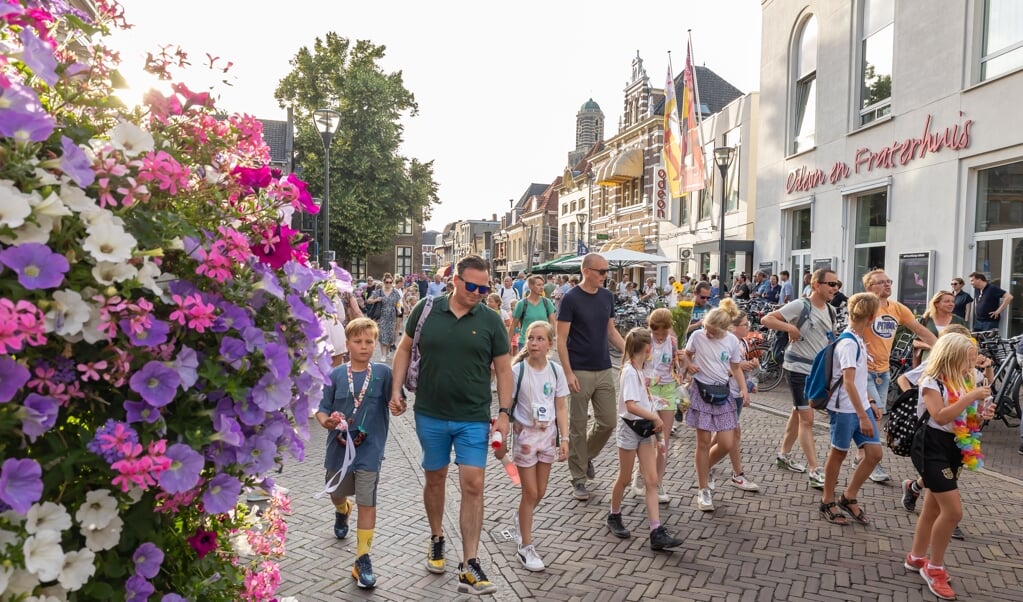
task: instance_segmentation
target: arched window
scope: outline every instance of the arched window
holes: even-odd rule
[[[812,15],[803,22],[796,39],[799,40],[795,47],[794,84],[793,96],[794,100],[792,140],[791,153],[797,153],[812,148],[815,144],[816,100],[817,44],[818,35],[816,19]]]

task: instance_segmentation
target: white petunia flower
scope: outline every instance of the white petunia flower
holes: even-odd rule
[[[81,332],[82,337],[88,344],[94,344],[103,341],[109,340],[110,338],[105,329],[101,330],[100,326],[102,322],[102,314],[99,307],[89,304],[89,318],[83,326]]]
[[[101,262],[91,270],[93,276],[97,282],[107,286],[137,277],[138,271],[135,267],[128,263]]]
[[[118,516],[114,516],[104,528],[88,528],[83,526],[81,530],[86,542],[86,547],[91,550],[96,551],[101,551],[111,549],[119,543],[124,521]]]
[[[11,531],[0,529],[0,550],[2,550],[6,547],[10,545],[15,545],[18,541],[18,537],[16,533]],[[4,588],[0,587],[0,592],[2,592]]]
[[[10,578],[14,571],[13,567],[7,566],[0,566],[0,592],[6,592]]]
[[[69,591],[75,591],[81,588],[94,574],[96,569],[95,562],[95,552],[84,548],[76,552],[69,552],[65,554],[63,564],[58,579],[60,585]]]
[[[239,556],[250,556],[254,554],[253,548],[248,540],[248,537],[244,532],[231,538],[232,547]]]
[[[72,526],[71,517],[62,505],[50,502],[32,504],[27,514],[25,529],[30,534],[35,534],[41,531],[48,530],[60,532],[68,529]]]
[[[60,544],[60,532],[47,530],[28,537],[23,546],[25,568],[36,575],[43,582],[56,580],[63,564],[64,554]]]
[[[7,226],[15,229],[25,223],[25,218],[31,214],[30,196],[23,193],[15,187],[13,182],[8,180],[0,180],[0,226]]]
[[[35,176],[40,185],[45,186],[51,186],[59,184],[59,180],[56,175],[46,170],[39,167],[35,167],[34,172]]]
[[[32,601],[41,602],[68,602],[67,591],[62,587],[56,584],[40,588],[36,591],[35,597],[29,597],[26,602]]]
[[[10,509],[0,513],[0,518],[6,520],[10,525],[15,526],[19,526],[25,521],[25,516],[16,512],[12,509]]]
[[[94,199],[88,196],[83,189],[72,183],[65,182],[61,185],[60,192],[60,197],[63,203],[73,211],[79,213],[94,208],[98,208]]]
[[[136,239],[125,231],[122,227],[110,221],[100,221],[87,227],[88,234],[81,247],[89,253],[98,261],[122,262],[130,259],[137,243]]]
[[[38,224],[26,221],[21,226],[14,229],[14,235],[10,236],[6,235],[0,236],[0,242],[6,244],[15,246],[30,243],[34,243],[47,244],[53,229],[56,219],[45,215],[33,216]]]
[[[71,210],[65,205],[58,194],[51,192],[45,199],[38,195],[33,198],[33,213],[37,216],[47,216],[53,218],[72,215]]]
[[[38,596],[31,596],[25,599],[24,602],[66,602],[60,598],[55,596],[45,595],[40,595]]]
[[[131,123],[124,121],[119,121],[121,122],[110,131],[110,144],[115,148],[123,151],[126,157],[134,157],[144,153],[153,151],[155,147],[153,136],[148,132]]]
[[[118,516],[118,502],[107,489],[90,490],[86,495],[86,501],[79,508],[74,517],[84,529],[101,529],[107,526],[112,520]]]
[[[78,291],[67,289],[54,293],[51,308],[45,315],[45,329],[47,333],[54,332],[59,335],[66,336],[71,336],[79,334],[90,315],[90,305],[84,300]]]
[[[21,569],[14,569],[9,577],[6,590],[0,590],[7,596],[17,599],[19,595],[32,593],[39,583],[40,579],[29,571]]]
[[[108,209],[102,208],[97,205],[92,205],[94,206],[83,209],[80,214],[80,218],[88,229],[100,223],[107,222],[122,228],[124,227],[124,221],[120,217],[116,216]]]

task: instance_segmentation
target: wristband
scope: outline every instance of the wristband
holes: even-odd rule
[[[510,408],[501,407],[498,411],[500,413],[498,414],[503,413],[509,416],[510,419],[511,415],[511,411]]]

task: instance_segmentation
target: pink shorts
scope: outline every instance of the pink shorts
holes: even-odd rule
[[[539,462],[553,464],[557,458],[557,452],[556,439],[557,427],[556,423],[552,422],[546,429],[536,428],[529,426],[522,426],[518,424],[514,425],[515,436],[513,440],[513,461],[516,466],[523,467],[533,467]]]

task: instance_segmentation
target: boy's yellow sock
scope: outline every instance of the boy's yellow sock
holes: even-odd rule
[[[351,501],[346,499],[342,504],[335,503],[334,505],[337,512],[343,514],[348,515],[351,510]]]
[[[357,529],[357,557],[359,557],[370,552],[374,531],[374,529]]]

